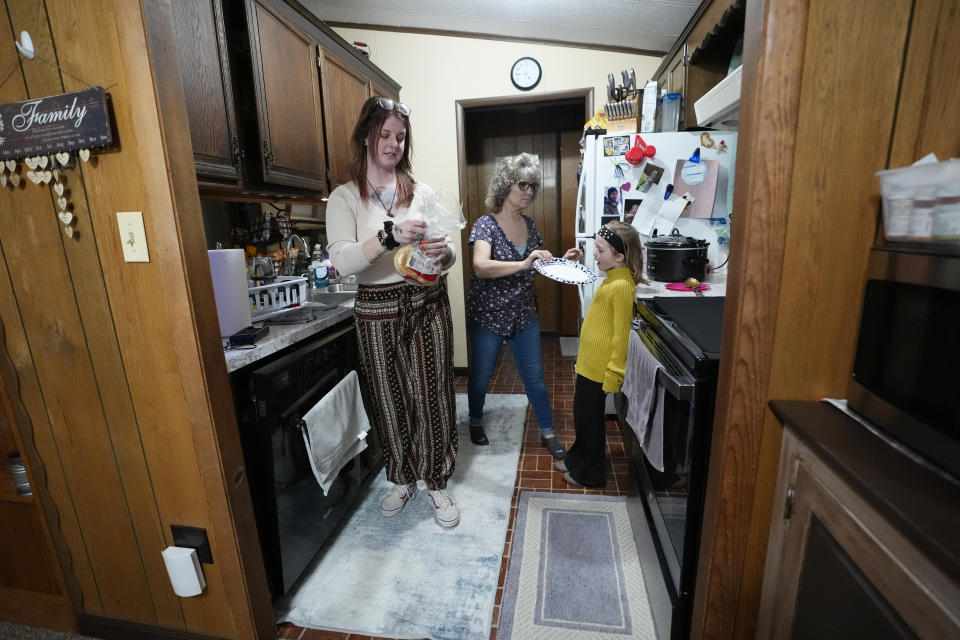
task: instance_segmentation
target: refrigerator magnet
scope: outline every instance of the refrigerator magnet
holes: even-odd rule
[[[681,178],[687,185],[695,186],[703,183],[707,176],[708,172],[707,164],[700,161],[700,148],[698,147],[688,161],[684,163],[681,169]]]

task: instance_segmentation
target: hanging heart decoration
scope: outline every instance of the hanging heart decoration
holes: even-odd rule
[[[68,164],[70,157],[69,153],[65,152],[60,152],[55,155],[56,160],[60,163],[61,166],[65,166]]]
[[[61,183],[58,182],[54,184],[54,190],[57,194],[58,196],[62,196],[64,192],[65,186]]]
[[[17,164],[15,160],[10,159],[5,161],[5,165],[8,171],[9,171],[13,173],[16,169]]]
[[[74,234],[74,230],[72,226],[68,225],[64,225],[64,231],[66,235],[70,238],[72,238]]]
[[[53,177],[55,181],[59,181],[60,175],[60,174],[59,170],[53,168],[52,173]]]
[[[90,150],[88,149],[80,149],[78,152],[79,157],[86,163],[89,159],[90,155]]]
[[[37,172],[40,174],[40,178],[45,184],[49,184],[52,179],[52,171],[46,170],[48,171]]]
[[[15,173],[11,173],[9,177],[9,180],[11,184],[15,187],[19,186],[20,182],[21,179],[19,174]]]
[[[28,157],[24,159],[25,164],[27,165],[29,169],[34,170],[38,167],[39,163],[37,157]]]
[[[73,213],[66,211],[58,212],[57,216],[62,223],[66,225],[70,224],[74,218]]]
[[[37,163],[40,168],[45,170],[49,163],[49,160],[47,156],[39,156],[37,159]]]
[[[27,172],[27,178],[36,184],[38,184],[42,181],[43,177],[42,176],[42,172],[38,172],[33,170]]]
[[[68,203],[66,198],[62,197],[59,197],[57,203],[61,211],[65,211]]]
[[[6,174],[4,173],[0,173],[0,186],[5,187],[6,187],[8,183],[8,179]]]

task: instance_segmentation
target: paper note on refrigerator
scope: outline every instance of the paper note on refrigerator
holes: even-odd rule
[[[677,159],[674,176],[674,191],[680,193],[690,193],[695,199],[687,211],[685,216],[693,218],[709,218],[713,216],[713,211],[719,172],[718,161],[714,159],[703,159],[693,165],[700,165],[701,171],[696,173],[698,184],[688,184],[684,179],[683,166],[690,161],[683,159]]]

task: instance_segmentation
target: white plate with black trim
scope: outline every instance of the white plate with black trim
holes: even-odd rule
[[[561,258],[555,258],[549,261],[540,259],[534,261],[533,267],[537,272],[546,277],[567,284],[587,284],[592,282],[598,277],[581,263]]]

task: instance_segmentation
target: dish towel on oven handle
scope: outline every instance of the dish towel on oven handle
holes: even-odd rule
[[[325,495],[345,464],[367,447],[366,437],[371,425],[363,405],[357,372],[351,371],[302,417],[300,425],[311,467],[317,481]]]
[[[663,452],[664,435],[663,430],[664,388],[657,380],[657,372],[664,367],[646,347],[636,331],[630,331],[627,362],[622,389],[628,403],[628,410],[626,420],[636,434],[641,447],[652,466],[659,471],[664,471]]]

